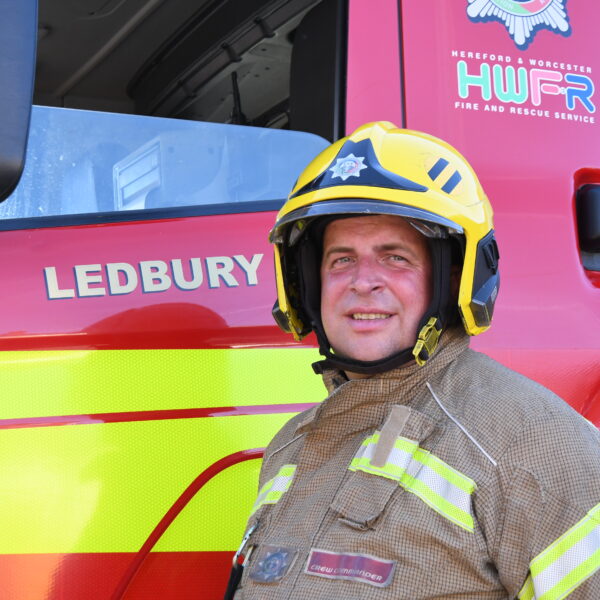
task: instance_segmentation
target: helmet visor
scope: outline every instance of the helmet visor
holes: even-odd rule
[[[427,237],[436,238],[442,238],[463,233],[463,227],[449,219],[428,211],[415,207],[392,202],[364,199],[335,199],[337,200],[324,201],[299,208],[282,217],[276,224],[269,237],[271,243],[283,243],[286,232],[291,224],[287,243],[292,246],[302,235],[308,223],[317,217],[338,215],[345,217],[351,216],[390,215],[403,217],[416,229]]]

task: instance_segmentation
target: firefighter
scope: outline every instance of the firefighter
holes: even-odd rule
[[[472,168],[454,148],[437,138],[381,122],[365,125],[321,153],[300,176],[270,235],[275,247],[278,302],[273,312],[279,325],[299,339],[313,330],[324,359],[312,366],[323,378],[329,394],[321,404],[291,419],[275,437],[265,452],[258,497],[252,511],[240,556],[228,592],[238,600],[427,599],[456,598],[477,600],[496,599],[600,599],[600,453],[598,430],[548,390],[469,348],[469,337],[489,328],[499,287],[498,255],[489,203]]]

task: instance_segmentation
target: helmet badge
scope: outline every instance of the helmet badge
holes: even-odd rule
[[[332,178],[340,177],[344,182],[350,177],[360,177],[361,170],[369,168],[364,163],[365,157],[357,157],[352,153],[345,157],[336,159],[336,164],[328,170],[333,173]]]

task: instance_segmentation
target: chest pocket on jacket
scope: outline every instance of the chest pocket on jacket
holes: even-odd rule
[[[338,519],[345,524],[355,529],[362,530],[368,530],[374,528],[378,519],[383,512],[393,494],[399,491],[398,482],[385,478],[376,478],[359,471],[351,475],[339,490],[330,506],[339,515]]]
[[[348,468],[354,472],[339,491],[331,505],[332,509],[338,513],[341,521],[357,529],[372,529],[393,494],[401,490],[415,495],[437,513],[467,531],[473,531],[474,523],[471,508],[471,495],[475,488],[475,482],[445,463],[420,445],[437,430],[436,423],[423,414],[403,406],[394,406],[383,428],[364,440]]]

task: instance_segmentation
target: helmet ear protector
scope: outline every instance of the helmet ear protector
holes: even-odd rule
[[[497,243],[495,239],[493,229],[487,235],[478,242],[477,247],[475,261],[472,292],[471,293],[470,312],[476,325],[480,327],[489,327],[492,319],[494,306],[499,287],[499,252]]]
[[[491,207],[471,167],[456,150],[441,140],[419,132],[397,129],[388,122],[364,125],[350,136],[335,143],[315,158],[300,176],[288,200],[279,213],[270,237],[274,244],[278,299],[273,309],[273,316],[281,328],[299,340],[314,330],[325,359],[318,368],[333,367],[364,373],[383,372],[413,359],[421,365],[434,353],[442,331],[454,322],[458,312],[468,335],[476,335],[489,328],[499,286],[498,249],[494,236]],[[368,215],[396,215],[404,218],[428,239],[432,263],[432,300],[421,321],[414,347],[378,361],[357,361],[336,355],[331,349],[320,318],[320,269],[323,233],[332,220]],[[457,299],[451,290],[451,273],[453,268],[461,273]]]

